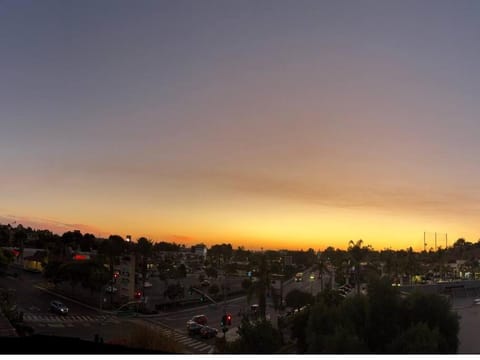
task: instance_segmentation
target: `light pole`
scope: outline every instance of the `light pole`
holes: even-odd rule
[[[103,310],[103,304],[105,297],[105,293],[107,285],[108,287],[108,282],[107,284],[103,285],[100,290],[100,310]]]

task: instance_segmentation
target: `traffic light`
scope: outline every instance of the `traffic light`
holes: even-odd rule
[[[191,285],[189,288],[189,294],[192,295],[193,295],[193,289]]]
[[[232,325],[231,324],[232,318],[231,314],[224,314],[221,319],[221,326],[223,327]]]
[[[137,290],[135,293],[135,297],[136,299],[140,299],[142,295],[141,291]]]
[[[205,301],[205,296],[203,295],[200,297],[200,301],[203,302]]]

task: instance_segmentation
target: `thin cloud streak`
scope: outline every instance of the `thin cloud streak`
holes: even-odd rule
[[[459,190],[455,191],[444,191],[439,189],[425,188],[410,186],[364,185],[342,184],[341,178],[337,183],[329,182],[318,183],[272,177],[240,174],[211,173],[198,176],[196,180],[201,179],[205,182],[205,186],[211,186],[241,193],[245,196],[271,198],[337,208],[368,208],[391,211],[409,212],[413,213],[452,214],[470,215],[480,210],[480,189]]]
[[[5,224],[13,224],[15,221],[17,226],[20,224],[25,227],[30,227],[34,229],[41,230],[47,229],[51,231],[60,235],[68,231],[79,230],[83,233],[91,233],[97,236],[104,237],[110,235],[96,227],[90,225],[82,224],[66,223],[52,219],[39,218],[37,217],[20,216],[9,214],[7,215],[0,215],[0,223]]]

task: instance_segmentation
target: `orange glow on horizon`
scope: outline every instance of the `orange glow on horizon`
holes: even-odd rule
[[[52,224],[45,221],[43,225],[37,222],[34,228],[41,229],[48,229],[60,234],[69,230],[79,230],[83,233],[90,232],[99,237],[105,238],[113,234],[124,236],[131,233],[133,241],[144,235],[155,242],[165,241],[190,246],[200,243],[210,246],[223,243],[230,243],[235,250],[239,245],[251,250],[271,249],[306,250],[310,248],[321,251],[330,246],[334,248],[347,249],[349,241],[362,239],[365,245],[371,245],[376,251],[388,248],[399,250],[411,247],[416,251],[423,251],[423,233],[425,229],[446,228],[454,228],[455,223],[433,221],[427,218],[401,217],[388,213],[359,211],[352,209],[328,209],[310,206],[296,206],[288,209],[266,212],[260,208],[252,208],[249,214],[241,209],[232,212],[195,214],[187,224],[182,226],[180,221],[175,220],[165,221],[160,226],[152,219],[146,219],[135,226],[125,221],[112,225],[108,223],[95,223],[85,228],[81,225],[70,228],[52,229]],[[474,232],[460,234],[449,232],[450,246],[460,237],[475,241]],[[427,249],[433,246],[433,239],[429,238]],[[438,245],[444,247],[444,241],[439,237]],[[26,217],[23,226],[31,226]],[[102,229],[101,233],[89,231],[93,229]]]

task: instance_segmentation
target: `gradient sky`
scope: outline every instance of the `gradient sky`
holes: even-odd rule
[[[428,232],[428,248],[433,247],[434,232],[448,233],[449,245],[460,237],[476,242],[480,237],[478,225],[480,205],[480,1],[399,1],[212,0],[168,1],[47,1],[0,0],[0,223],[17,222],[62,233],[73,228],[99,235],[120,234],[191,244],[228,242],[250,248],[322,249],[329,245],[345,249],[349,240],[361,240],[377,249],[423,249],[423,232]]]

